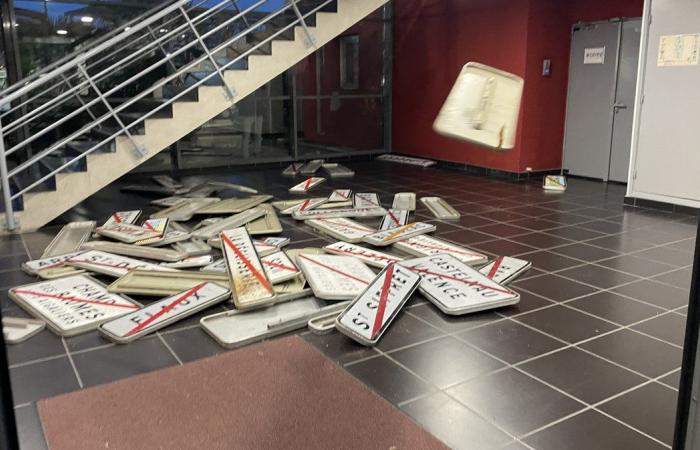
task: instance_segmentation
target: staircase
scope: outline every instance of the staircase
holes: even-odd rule
[[[37,229],[201,126],[294,65],[384,4],[387,0],[225,0],[214,5],[181,0],[169,2],[105,41],[99,42],[57,67],[53,67],[0,95],[1,126],[0,174],[4,203],[4,230],[28,231]]]

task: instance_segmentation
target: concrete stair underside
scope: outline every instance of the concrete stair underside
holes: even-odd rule
[[[145,120],[145,134],[134,136],[135,142],[147,152],[142,158],[135,155],[132,142],[124,136],[118,136],[115,143],[116,153],[93,153],[86,156],[88,170],[84,172],[58,173],[56,177],[56,191],[30,192],[23,195],[24,210],[17,212],[20,231],[31,231],[39,228],[99,190],[146,161],[218,115],[268,82],[293,66],[384,4],[387,0],[337,0],[337,12],[316,12],[316,27],[308,27],[316,46],[308,46],[303,28],[295,27],[295,39],[272,41],[272,51],[270,55],[248,55],[248,70],[231,70],[223,72],[227,85],[235,89],[236,95],[233,100],[227,98],[225,87],[219,86],[198,86],[198,102],[173,102],[171,118],[150,118]]]

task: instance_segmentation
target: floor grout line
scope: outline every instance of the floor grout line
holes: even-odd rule
[[[64,337],[61,337],[61,341],[69,361],[71,366],[73,370],[79,385],[79,388],[82,389],[84,388],[84,384],[76,366],[68,347]]]

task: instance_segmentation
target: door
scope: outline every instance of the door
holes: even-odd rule
[[[588,24],[578,24],[573,27],[570,59],[564,147],[564,166],[570,174],[608,180],[613,119],[613,109],[617,68],[617,59],[620,34],[620,22],[601,22]]]
[[[627,183],[628,178],[635,94],[641,33],[641,19],[631,19],[623,22],[618,66],[617,87],[614,105],[613,128],[610,157],[609,180]]]

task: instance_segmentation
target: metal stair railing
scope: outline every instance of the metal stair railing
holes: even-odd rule
[[[279,0],[258,0],[243,9],[239,9],[239,0],[221,0],[201,11],[197,8],[208,0],[186,7],[190,0],[175,0],[151,15],[138,21],[106,40],[97,43],[64,63],[43,72],[29,82],[0,95],[0,150],[0,187],[4,201],[6,228],[12,230],[18,227],[13,208],[13,201],[123,135],[130,141],[138,158],[149,150],[140,148],[133,136],[146,120],[216,78],[224,96],[235,102],[235,87],[227,84],[223,74],[275,39],[298,26],[303,30],[307,47],[316,45],[305,20],[337,0],[319,0],[303,13],[298,4],[303,0],[285,0],[281,6]],[[116,122],[117,126],[101,134],[96,143],[48,172],[13,192],[10,187],[12,180],[33,169],[47,157],[60,155],[60,150],[73,140],[89,137],[91,132]],[[157,106],[148,108],[132,121],[121,115],[130,107],[170,86],[177,91],[172,96],[160,98]],[[180,86],[173,82],[183,79],[204,62],[214,67],[191,84]],[[246,39],[258,30],[273,31],[263,39],[249,45]],[[110,98],[123,97],[124,91],[133,92],[127,100],[117,106],[110,104]],[[11,168],[7,158],[23,156],[22,150],[30,156]],[[65,137],[53,138],[72,125],[77,129],[70,129]],[[226,56],[229,49],[238,54],[231,59]],[[157,69],[165,69],[167,74],[163,76]],[[69,102],[78,99],[77,105]]]

